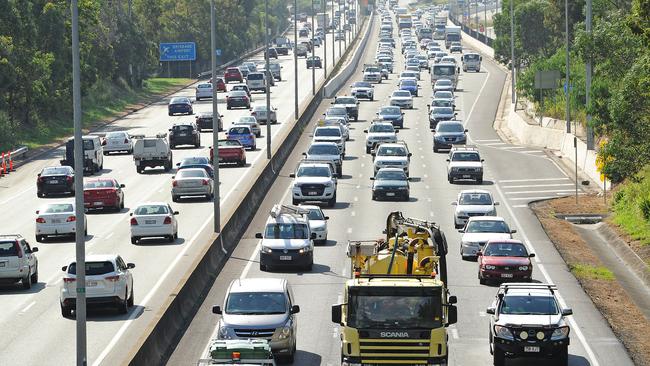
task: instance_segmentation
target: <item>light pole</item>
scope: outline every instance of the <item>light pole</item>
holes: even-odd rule
[[[516,68],[516,64],[514,48],[514,0],[510,0],[510,35],[511,57],[511,99],[513,104],[515,104],[515,111],[516,109],[516,91],[515,86]]]
[[[323,63],[324,79],[327,79],[327,32],[328,34],[327,27],[330,25],[325,22],[326,18],[327,11],[326,6],[326,0],[321,0],[322,8],[322,12],[323,32],[324,36],[323,37]]]
[[[585,91],[586,95],[586,104],[589,108],[591,98],[590,93],[592,78],[592,61],[590,57],[586,61]],[[591,125],[591,120],[592,116],[589,112],[586,117],[587,123],[587,150],[594,150],[594,133],[593,129]],[[591,36],[592,32],[592,0],[586,0],[586,30],[587,34]]]
[[[294,45],[293,49],[294,63],[294,119],[298,121],[298,80],[297,51],[298,42],[297,21],[297,0],[294,0]]]
[[[74,167],[75,177],[74,181],[75,193],[75,233],[76,275],[76,303],[75,307],[76,323],[76,365],[81,366],[87,365],[86,326],[86,292],[85,249],[85,213],[83,191],[83,166],[84,160],[82,134],[82,119],[80,81],[79,23],[78,0],[71,0],[72,22],[72,49],[73,75],[73,109],[74,143]]]
[[[213,182],[214,186],[213,211],[214,217],[214,233],[220,233],[220,190],[219,167],[218,137],[220,116],[218,109],[217,69],[217,64],[216,55],[217,51],[216,42],[216,16],[215,1],[211,0],[210,7],[211,29],[211,59],[212,81],[212,138],[213,154],[214,178]]]
[[[270,88],[271,78],[273,78],[272,72],[270,71],[269,52],[269,33],[268,0],[265,0],[265,25],[264,23],[265,31],[265,58],[266,80],[266,131],[267,159],[271,159],[271,116],[270,95],[271,91]]]
[[[312,0],[311,3],[311,16],[312,24],[310,32],[311,32],[311,43],[312,65],[312,95],[315,95],[315,63],[314,65],[315,50],[314,35],[316,27],[314,20],[314,0]]]
[[[484,31],[485,43],[487,44],[487,7],[486,3],[483,3],[484,11]]]
[[[565,0],[565,48],[566,56],[565,60],[566,66],[565,91],[565,99],[566,103],[565,108],[566,125],[567,133],[571,133],[570,118],[570,103],[569,105],[570,97],[570,75],[569,36],[568,10],[568,2],[569,1]]]
[[[341,4],[340,0],[337,0],[338,4],[339,17],[338,26],[338,34],[341,34],[342,32],[342,19],[343,17],[341,13]],[[342,55],[341,41],[339,39],[338,43],[339,53],[339,59],[341,59]]]
[[[333,42],[332,49],[332,65],[334,70],[335,60],[336,60],[335,55],[335,46],[336,40],[335,42],[336,36],[336,27],[332,27],[332,38]],[[334,21],[334,14],[335,14],[334,10],[335,0],[331,0],[331,14],[332,24]],[[337,28],[338,26],[338,20],[337,22]]]

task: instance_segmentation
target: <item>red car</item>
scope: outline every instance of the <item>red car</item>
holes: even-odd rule
[[[478,277],[481,284],[485,284],[489,281],[508,281],[513,280],[519,282],[528,282],[532,280],[532,262],[530,258],[535,257],[534,253],[529,254],[525,246],[521,241],[510,239],[491,240],[486,243],[482,250],[477,253],[479,266]]]
[[[246,155],[244,146],[240,142],[236,140],[219,140],[218,143],[219,165],[231,163],[235,163],[239,166],[246,166]],[[214,154],[212,146],[210,149],[210,161],[214,164]]]
[[[230,67],[225,70],[224,77],[225,83],[228,83],[232,81],[241,82],[239,83],[243,82],[243,76],[241,72],[238,67]]]
[[[119,211],[124,208],[124,193],[122,189],[126,186],[123,184],[119,184],[114,178],[96,178],[92,179],[89,179],[84,182],[84,207],[88,209],[112,209]]]
[[[218,77],[217,80],[217,92],[226,92],[227,90],[226,83],[225,83],[223,78],[222,77]],[[208,83],[212,83],[212,79],[208,80]]]

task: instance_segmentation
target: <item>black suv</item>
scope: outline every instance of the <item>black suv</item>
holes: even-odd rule
[[[175,123],[169,130],[169,142],[170,148],[174,148],[179,145],[193,145],[197,148],[200,147],[200,135],[199,130],[197,126],[194,122]]]
[[[212,112],[199,112],[196,116],[195,122],[200,132],[204,130],[213,130],[213,123]],[[223,131],[223,121],[222,119],[223,115],[218,116],[218,131]]]
[[[332,104],[345,107],[349,118],[353,119],[358,122],[359,107],[358,109],[359,102],[356,97],[352,96],[336,96]]]

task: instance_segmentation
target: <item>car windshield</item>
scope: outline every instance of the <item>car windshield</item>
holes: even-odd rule
[[[53,175],[66,175],[71,172],[71,170],[65,167],[47,167],[49,168],[44,168],[41,174],[42,176]]]
[[[382,124],[372,124],[370,128],[369,132],[373,132],[388,133],[394,132],[394,128],[392,125]]]
[[[105,135],[106,139],[118,139],[127,138],[128,136],[129,135],[125,132],[121,131],[117,131],[113,132],[110,132]]]
[[[193,129],[192,126],[188,125],[176,125],[172,127],[174,133],[175,132],[188,132],[192,130]]]
[[[449,107],[433,107],[432,112],[432,113],[437,114],[453,114],[453,108]]]
[[[308,230],[306,224],[282,223],[271,223],[267,224],[264,237],[268,239],[308,239]]]
[[[134,211],[134,215],[161,215],[168,214],[169,210],[167,206],[163,205],[143,205],[145,206],[140,206]],[[182,169],[181,172],[183,171]]]
[[[394,91],[392,95],[394,97],[411,97],[411,93],[408,91]]]
[[[115,187],[115,182],[112,180],[95,180],[93,181],[88,181],[84,182],[84,189],[105,188],[111,188]]]
[[[527,251],[524,245],[520,243],[510,243],[492,242],[485,246],[483,251],[484,255],[489,256],[496,256],[519,257],[528,257]]]
[[[465,193],[460,196],[459,204],[464,205],[492,205],[492,200],[491,196],[487,193]]]
[[[317,137],[321,137],[325,136],[326,137],[340,137],[341,133],[340,129],[336,128],[317,128],[315,132],[315,136]]]
[[[199,84],[197,87],[197,88],[202,89],[210,89],[212,88],[212,84],[210,83],[205,83],[203,84]]]
[[[231,90],[232,91],[244,91],[244,92],[248,90],[248,89],[247,85],[239,84],[238,85],[234,85]]]
[[[308,215],[307,215],[309,220],[324,220],[324,216],[322,210],[318,209],[314,209],[310,208],[309,211]]]
[[[276,314],[285,314],[287,309],[286,299],[283,293],[279,292],[258,292],[242,293],[236,292],[234,293],[230,293],[226,302],[225,311],[227,314],[240,315],[253,315]]]
[[[347,115],[347,112],[345,107],[331,107],[326,111],[326,115]]]
[[[379,170],[376,175],[375,179],[378,180],[398,180],[402,181],[407,179],[407,178],[404,172],[400,169],[401,170]]]
[[[245,127],[241,126],[243,127],[233,127],[229,129],[228,133],[231,134],[250,134],[250,130],[249,127]]]
[[[402,72],[400,76],[402,78],[415,78],[416,76],[417,75],[413,72]]]
[[[237,123],[256,123],[256,118],[253,116],[241,116],[237,121]]]
[[[73,204],[65,203],[59,203],[57,204],[51,204],[47,205],[44,209],[39,212],[43,213],[67,213],[72,212],[74,211]]]
[[[500,304],[499,314],[520,315],[554,315],[559,313],[557,304],[554,298],[550,296],[513,295],[509,295],[504,297]]]
[[[450,86],[452,85],[451,81],[446,79],[444,79],[436,81],[436,86]]]
[[[417,86],[417,81],[413,80],[410,80],[406,79],[407,80],[402,80],[401,83],[402,86]]]
[[[353,87],[362,88],[370,88],[371,86],[371,84],[367,82],[355,82],[353,85]]]
[[[380,146],[377,152],[378,157],[379,156],[406,156],[407,152],[405,148],[400,146]]]
[[[259,112],[266,112],[266,106],[255,106],[253,109],[254,111]]]
[[[208,165],[209,163],[208,158],[206,157],[189,157],[191,158],[186,158],[181,161],[180,166],[195,165]]]
[[[463,128],[462,124],[456,123],[439,123],[436,130],[438,132],[463,132],[464,130],[464,126]]]
[[[87,276],[98,275],[103,275],[109,273],[114,272],[114,267],[111,261],[95,261],[91,262],[85,262],[85,273]],[[68,267],[67,273],[74,275],[76,274],[76,262],[72,262]]]
[[[397,115],[401,113],[400,108],[398,107],[385,107],[381,109],[379,113],[381,115]]]
[[[316,166],[302,166],[298,169],[297,176],[300,177],[305,177],[303,176],[312,177],[330,177],[330,170],[328,167]]]
[[[240,147],[242,146],[240,142],[236,140],[219,140],[218,142],[218,146],[221,147]]]
[[[308,151],[308,155],[339,155],[339,150],[337,146],[335,145],[311,145]]]
[[[480,156],[478,153],[472,152],[454,152],[452,156],[452,161],[460,161],[479,162],[480,160]]]
[[[434,98],[447,99],[451,99],[453,98],[453,94],[451,92],[447,91],[438,91],[434,93]]]
[[[338,104],[356,104],[356,102],[354,98],[348,97],[337,97],[335,103]]]
[[[504,221],[496,220],[476,220],[468,223],[466,230],[467,233],[510,233],[510,230],[507,225]]]
[[[171,98],[170,104],[189,104],[189,100],[187,98],[181,97]]]
[[[207,178],[207,174],[204,169],[198,169],[193,168],[189,169],[185,169],[178,171],[176,175],[176,179],[185,178]]]
[[[246,91],[240,90],[232,90],[229,94],[228,96],[231,97],[238,97],[247,96],[247,95]]]
[[[373,73],[379,73],[380,71],[379,69],[375,67],[370,67],[372,68],[368,68],[364,71],[368,72]]]

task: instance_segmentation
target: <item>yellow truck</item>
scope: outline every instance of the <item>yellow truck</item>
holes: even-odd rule
[[[450,295],[447,286],[447,271],[446,264],[447,244],[444,234],[435,223],[417,219],[403,217],[402,212],[389,213],[384,238],[373,240],[348,242],[347,254],[351,261],[352,278],[346,281],[344,292],[343,303],[332,306],[332,321],[340,326],[341,348],[341,366],[378,365],[447,365],[448,353],[446,328],[457,321],[456,297]]]

